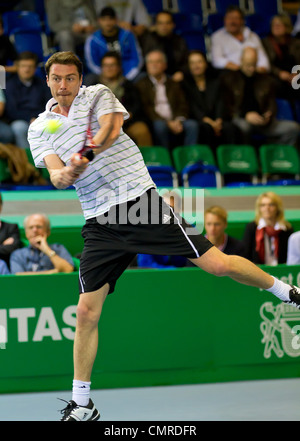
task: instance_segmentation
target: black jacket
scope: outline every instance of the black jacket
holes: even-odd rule
[[[245,253],[245,257],[254,263],[258,264],[262,264],[256,251],[256,238],[255,238],[257,226],[256,222],[252,221],[254,222],[247,223],[243,239]],[[291,228],[284,231],[280,231],[279,238],[278,263],[282,264],[286,263],[287,257],[287,248],[288,240],[289,236],[293,233],[293,229]]]
[[[2,221],[1,220],[0,235],[0,259],[4,260],[7,264],[8,266],[9,264],[10,254],[15,250],[23,246],[21,241],[19,229],[17,224],[9,223]],[[3,245],[3,243],[8,237],[12,237],[14,239],[14,243],[10,245]]]

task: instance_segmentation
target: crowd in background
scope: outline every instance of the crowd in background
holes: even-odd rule
[[[206,41],[206,49],[191,48],[182,36],[178,34],[172,13],[164,10],[151,17],[141,0],[117,2],[113,0],[45,0],[44,4],[50,32],[48,38],[55,50],[74,51],[84,63],[84,86],[102,83],[109,87],[129,112],[130,117],[124,124],[124,130],[141,148],[158,144],[170,150],[179,145],[207,144],[215,151],[220,144],[250,144],[262,139],[276,143],[298,146],[300,125],[297,117],[300,100],[299,89],[294,86],[297,72],[293,73],[293,67],[300,64],[300,39],[297,33],[297,22],[294,28],[288,14],[278,14],[272,18],[268,35],[262,38],[245,25],[244,13],[236,6],[229,7],[224,17],[224,26],[214,32]],[[226,234],[227,214],[223,207],[209,207],[205,213],[205,233],[213,244],[229,254],[240,254],[259,264],[275,265],[279,263],[300,264],[300,232],[295,233],[284,217],[282,202],[277,194],[264,192],[256,201],[255,220],[247,225],[243,240],[239,241]],[[44,109],[50,95],[38,57],[34,50],[18,53],[11,40],[4,32],[3,23],[0,18],[0,63],[7,70],[6,89],[0,91],[0,143],[17,145],[21,149],[28,149],[27,133],[29,125]],[[48,246],[47,239],[50,234],[50,223],[37,213],[35,218],[26,219],[25,228],[27,243],[24,248],[16,225],[10,228],[5,222],[1,222],[0,235],[1,273],[68,272],[73,270],[72,258],[62,245]],[[155,267],[171,267],[186,266],[189,262],[167,256],[138,256],[138,266]],[[293,112],[293,119],[277,118],[277,99],[287,100]],[[35,1],[27,0],[10,2],[18,10],[35,10]]]
[[[43,0],[49,31],[49,45],[55,50],[74,51],[84,63],[84,85],[102,83],[111,88],[130,113],[130,119],[126,121],[125,130],[140,146],[161,145],[171,150],[178,145],[207,144],[214,150],[221,144],[255,143],[257,138],[282,144],[298,145],[299,131],[300,126],[298,121],[299,89],[295,88],[296,74],[291,72],[294,66],[300,65],[300,39],[294,34],[291,19],[286,13],[275,15],[271,20],[269,35],[261,37],[246,26],[243,12],[238,6],[229,6],[224,18],[223,26],[205,39],[206,45],[203,49],[193,48],[177,30],[173,14],[167,11],[158,12],[155,16],[149,14],[142,0],[129,0],[121,3],[113,0]],[[11,40],[4,33],[2,20],[0,23],[0,62],[7,70],[7,88],[0,96],[0,143],[14,143],[21,148],[28,148],[27,131],[30,123],[44,108],[49,96],[49,90],[45,83],[37,55],[29,52],[17,53]],[[277,119],[277,99],[283,99],[289,102],[294,116],[293,120]],[[36,2],[27,0],[11,2],[18,9],[34,10]]]

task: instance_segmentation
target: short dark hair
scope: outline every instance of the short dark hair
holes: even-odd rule
[[[115,18],[117,17],[116,12],[112,7],[104,7],[100,12],[99,17],[108,17]]]
[[[32,60],[34,61],[36,66],[38,65],[38,58],[37,54],[34,53],[30,51],[24,51],[20,53],[19,53],[16,60],[17,62],[25,60]]]
[[[158,16],[162,14],[164,14],[169,15],[169,16],[172,20],[174,23],[174,18],[173,14],[169,11],[165,10],[162,10],[158,12],[157,13],[155,16],[155,21],[156,21]]]
[[[110,51],[106,53],[105,53],[102,58],[101,61],[101,65],[103,64],[103,60],[106,58],[114,58],[117,62],[120,67],[122,64],[120,54],[114,51]]]
[[[244,18],[244,13],[241,8],[237,5],[231,5],[227,7],[225,14],[226,16],[229,13],[234,12],[238,12],[243,20]]]
[[[78,57],[73,52],[69,51],[63,51],[61,52],[57,52],[52,55],[47,61],[45,65],[45,68],[47,76],[49,76],[50,69],[53,64],[72,65],[76,65],[79,75],[79,77],[81,77],[83,72],[83,67],[82,63]]]

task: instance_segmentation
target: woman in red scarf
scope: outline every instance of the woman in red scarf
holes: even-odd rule
[[[255,220],[247,225],[243,240],[245,248],[246,257],[253,262],[259,264],[276,265],[280,263],[286,263],[287,255],[287,245],[289,236],[292,234],[293,230],[290,224],[285,220],[283,206],[281,198],[276,194],[272,192],[267,192],[262,194],[257,198],[255,208]]]

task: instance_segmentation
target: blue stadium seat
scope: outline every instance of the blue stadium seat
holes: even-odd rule
[[[143,0],[143,2],[149,14],[155,14],[163,10],[163,1],[161,0]]]
[[[39,15],[34,12],[26,11],[10,11],[3,14],[3,25],[5,34],[10,35],[14,34],[18,32],[28,31],[35,32],[41,32],[42,30]]]
[[[213,13],[215,14],[209,14],[207,18],[206,29],[206,33],[209,35],[211,35],[216,31],[224,26],[224,17],[223,15],[218,13]]]
[[[282,11],[282,1],[280,0],[251,0],[252,2],[253,8],[253,12],[256,14],[266,17],[270,17],[279,13]]]
[[[201,20],[203,16],[201,0],[177,0],[178,7],[179,13],[191,14],[195,14],[201,16]]]
[[[30,51],[38,55],[38,61],[41,62],[45,61],[43,44],[42,40],[42,36],[40,32],[28,31],[18,32],[13,34],[13,38],[15,47],[18,53],[25,51]]]
[[[282,120],[288,120],[293,121],[294,119],[293,111],[291,105],[289,101],[284,99],[276,99],[277,107],[277,119]]]
[[[182,36],[185,40],[190,50],[197,49],[206,52],[205,39],[205,34],[202,25],[202,16],[194,14],[184,14],[181,13],[177,14],[173,14],[175,25],[176,23],[176,33]]]
[[[247,15],[245,18],[245,23],[252,31],[256,33],[262,38],[266,36],[267,36],[270,31],[270,24],[272,16],[271,15],[267,16],[265,16],[258,14],[250,14],[252,15]]]

